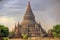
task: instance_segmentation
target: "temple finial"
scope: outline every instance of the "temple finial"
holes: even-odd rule
[[[30,0],[28,0],[28,5],[30,5]]]

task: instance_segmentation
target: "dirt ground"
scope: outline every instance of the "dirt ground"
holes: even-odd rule
[[[28,38],[28,40],[60,40],[60,38]],[[11,40],[24,40],[22,39],[16,38],[14,39],[8,39]]]

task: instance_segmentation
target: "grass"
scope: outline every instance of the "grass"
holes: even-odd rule
[[[10,38],[6,37],[3,37],[3,40],[8,40]]]

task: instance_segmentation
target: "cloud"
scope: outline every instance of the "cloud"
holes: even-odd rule
[[[21,3],[24,2],[23,0],[2,0],[4,1],[0,2],[0,9],[4,9],[2,10],[9,8],[16,8],[14,9],[19,8],[24,8],[25,4]],[[23,2],[21,2],[21,1],[22,1]],[[21,5],[21,6],[20,7],[20,5]]]

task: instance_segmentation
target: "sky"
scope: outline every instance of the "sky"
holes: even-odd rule
[[[60,24],[60,0],[30,0],[32,10],[35,16],[37,22],[39,23],[39,21],[43,29],[47,31],[48,30],[52,28],[53,28],[54,25],[59,24]],[[10,31],[11,30],[15,27],[13,26],[18,23],[19,20],[20,24],[23,20],[23,17],[25,13],[27,4],[28,2],[28,0],[3,0],[1,1],[0,2],[0,24],[4,25],[8,27],[9,27]]]

